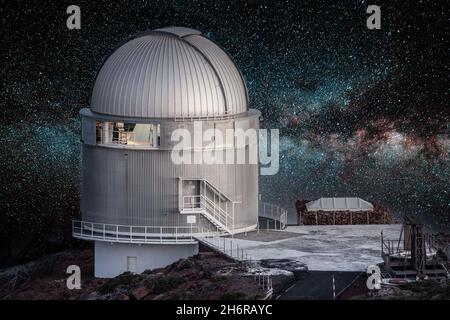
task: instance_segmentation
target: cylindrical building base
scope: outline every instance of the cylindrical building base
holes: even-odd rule
[[[95,241],[95,276],[102,278],[111,278],[128,271],[134,273],[141,273],[146,270],[164,267],[180,259],[192,256],[198,253],[198,243],[194,244],[141,244],[112,243],[100,241]]]

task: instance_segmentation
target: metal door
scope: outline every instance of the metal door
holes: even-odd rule
[[[137,257],[132,256],[128,256],[127,259],[127,271],[132,273],[136,273],[137,271]]]
[[[183,180],[182,190],[183,200],[185,207],[187,206],[190,208],[199,208],[201,199],[200,198],[200,181],[198,180]]]

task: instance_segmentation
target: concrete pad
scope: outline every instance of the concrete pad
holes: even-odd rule
[[[267,242],[234,238],[226,241],[232,241],[245,251],[252,260],[273,259],[291,259],[306,264],[309,270],[326,271],[365,271],[368,265],[382,262],[381,253],[381,239],[380,234],[382,230],[385,238],[398,239],[402,225],[348,225],[326,226],[290,226],[284,232],[289,233],[288,237]],[[264,236],[261,231],[258,237]],[[293,232],[298,236],[292,236]]]
[[[285,231],[276,231],[270,230],[268,231],[262,230],[258,232],[254,231],[246,233],[239,234],[234,236],[235,239],[249,240],[253,241],[270,242],[278,240],[288,239],[289,238],[298,237],[298,233],[291,232]]]

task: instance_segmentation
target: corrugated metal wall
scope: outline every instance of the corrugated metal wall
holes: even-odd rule
[[[177,165],[172,162],[170,150],[141,150],[90,145],[83,143],[82,178],[82,198],[81,207],[83,220],[94,222],[114,224],[156,226],[187,226],[186,216],[178,213],[178,178],[202,178],[208,180],[235,201],[243,201],[236,206],[235,217],[235,228],[242,228],[257,224],[258,206],[258,164],[185,164]],[[253,117],[250,123],[256,127],[258,126],[257,118]],[[205,225],[211,226],[203,217],[199,217],[199,221]]]
[[[82,117],[82,141],[87,144],[95,144],[96,142],[96,122],[94,119],[86,117]]]

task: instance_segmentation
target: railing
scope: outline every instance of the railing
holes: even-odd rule
[[[396,240],[392,240],[382,239],[382,252],[385,254],[391,255],[398,254],[402,252],[406,252],[404,250],[400,248],[401,243],[403,243],[403,239],[402,241]]]
[[[97,223],[73,220],[72,225],[72,233],[74,237],[87,240],[95,240],[119,242],[130,243],[190,243],[196,243],[195,236],[201,235],[208,236],[219,235],[220,233],[208,230],[195,224],[188,226],[132,226],[108,224]]]
[[[407,255],[410,254],[410,250],[405,249],[404,244],[405,246],[405,241],[403,231],[400,238],[396,240],[384,239],[382,234],[382,240],[381,238],[382,246],[382,252],[389,255],[398,254],[402,253]],[[425,246],[425,250],[430,253],[435,252],[439,248],[439,244],[435,236],[431,234],[424,235]],[[409,242],[413,241],[410,237]]]
[[[287,210],[273,204],[260,202],[259,205],[259,216],[264,218],[273,220],[274,227],[272,229],[271,223],[267,220],[266,226],[262,225],[257,227],[260,229],[266,227],[267,230],[282,230],[286,228],[287,222]]]
[[[234,112],[230,114],[227,110],[222,114],[217,114],[197,115],[175,115],[175,116],[174,120],[178,122],[179,121],[189,121],[198,120],[196,121],[205,120],[224,120],[229,119],[235,116]]]
[[[257,284],[259,288],[263,290],[265,293],[265,297],[264,295],[263,300],[267,300],[271,298],[272,298],[273,292],[273,284],[271,276],[267,274],[257,274],[255,275],[254,276],[254,280]]]
[[[231,238],[222,237],[213,235],[214,236],[196,236],[195,238],[199,241],[205,244],[222,253],[232,259],[237,261],[246,262],[251,262],[251,259],[246,251],[242,248],[240,248],[238,244],[233,242],[233,239]]]
[[[207,187],[214,192],[214,194],[218,195],[219,197],[223,197],[227,199],[228,201],[233,202],[233,200],[216,186],[208,180],[203,178],[203,179],[200,180],[204,183],[206,189],[206,187]]]
[[[246,265],[250,267],[252,261],[246,250],[240,247],[237,243],[233,242],[233,238],[228,238],[216,236],[205,236],[199,237],[195,237],[198,241],[223,254],[234,260],[242,262]],[[264,294],[263,301],[271,298],[273,294],[272,278],[267,274],[261,273],[263,274],[256,274],[252,276],[258,287],[263,290]]]
[[[450,279],[450,273],[448,269],[445,265],[446,264],[442,263],[441,264],[446,273],[448,279],[449,277]]]
[[[218,227],[230,234],[233,234],[234,226],[235,205],[242,202],[238,201],[234,201],[216,186],[204,178],[184,178],[181,180],[194,181],[200,181],[200,194],[188,196],[183,196],[180,202],[180,213],[192,213],[196,212],[201,214],[217,227]]]
[[[183,202],[182,213],[199,212],[203,214],[206,218],[212,222],[210,218],[214,219],[216,223],[220,224],[220,226],[228,232],[231,233],[234,228],[234,216],[226,211],[218,204],[217,204],[207,197],[202,195],[196,195],[192,196],[183,196]],[[228,206],[227,202],[225,206]],[[234,205],[233,203],[230,205]]]

